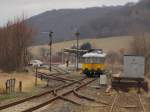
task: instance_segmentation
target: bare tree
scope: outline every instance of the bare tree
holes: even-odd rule
[[[119,57],[117,53],[113,51],[109,51],[107,54],[107,55],[106,59],[107,63],[111,65],[112,72],[114,72],[114,67],[115,63],[119,60]]]
[[[0,67],[2,70],[9,71],[19,69],[25,68],[23,67],[27,64],[28,58],[28,53],[27,49],[30,44],[35,33],[35,32],[32,28],[28,26],[24,18],[24,17],[21,19],[17,19],[16,21],[12,22],[8,22],[7,25],[0,29]]]
[[[140,33],[142,34],[135,35],[135,36],[131,44],[132,53],[136,54],[137,55],[141,55],[145,57],[145,69],[146,75],[149,71],[150,67],[150,34],[146,33]]]
[[[123,65],[123,58],[125,53],[125,49],[123,48],[121,48],[118,53],[118,60],[121,65]]]

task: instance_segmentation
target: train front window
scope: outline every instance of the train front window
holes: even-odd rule
[[[103,57],[104,58],[100,58],[100,62],[103,63],[105,62],[105,58]]]
[[[83,58],[82,62],[85,63],[90,63],[90,62],[89,58]]]
[[[104,63],[105,62],[105,58],[101,57],[95,57],[97,58],[93,58],[93,63]]]
[[[85,57],[87,58],[83,58],[82,61],[84,63],[96,63],[94,64],[99,63],[104,63],[105,62],[105,58],[101,57]]]

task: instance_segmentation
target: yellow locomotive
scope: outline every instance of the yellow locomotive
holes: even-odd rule
[[[105,53],[101,50],[93,50],[87,53],[82,56],[82,69],[83,73],[87,75],[88,77],[92,77],[99,76],[104,73],[105,67],[106,69],[105,61],[106,57],[106,53]]]

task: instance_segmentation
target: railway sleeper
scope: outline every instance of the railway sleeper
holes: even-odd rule
[[[71,99],[66,98],[62,96],[59,96],[59,98],[65,101],[67,101],[76,105],[81,106],[94,107],[106,107],[106,105],[89,105],[83,104],[76,102]]]
[[[48,74],[40,72],[37,72],[38,75],[45,77],[52,78],[53,77],[55,79],[65,81],[72,81],[70,82],[75,81],[76,81],[78,80],[69,79],[57,76],[53,74]]]
[[[45,79],[46,80],[52,79],[53,80],[60,81],[66,83],[66,80],[63,80],[59,78],[55,78],[50,76],[39,74],[37,74],[37,77],[42,79],[41,80]]]
[[[91,101],[98,103],[104,104],[105,105],[109,105],[109,103],[103,101],[97,100],[94,98],[84,95],[80,93],[78,93],[74,88],[73,92],[77,97],[85,99]]]
[[[76,105],[80,106],[83,105],[70,99],[66,98],[62,96],[59,96],[60,99],[67,101]]]
[[[24,112],[31,112],[43,107],[49,104],[58,99],[59,99],[59,96],[56,96],[52,98],[47,101],[36,106],[35,106],[23,111]],[[76,90],[78,90],[82,88],[92,82],[96,80],[95,79],[93,80],[92,80],[88,82],[84,83],[86,84],[81,85],[78,87],[76,87]],[[73,92],[73,89],[65,93],[61,94],[61,96],[65,96]],[[86,78],[82,79],[81,80],[81,81],[85,79]],[[72,84],[75,83],[74,81]],[[65,87],[60,87],[63,88]],[[58,90],[61,88],[57,89]],[[67,88],[67,85],[66,86]]]
[[[125,106],[121,106],[121,108],[137,108],[137,105],[127,105]]]

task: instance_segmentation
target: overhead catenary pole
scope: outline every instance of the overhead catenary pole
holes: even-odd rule
[[[77,72],[79,69],[78,62],[79,64],[79,52],[78,54],[79,46],[79,37],[80,33],[78,32],[76,32],[75,35],[76,35],[77,45],[76,58],[76,68]]]

